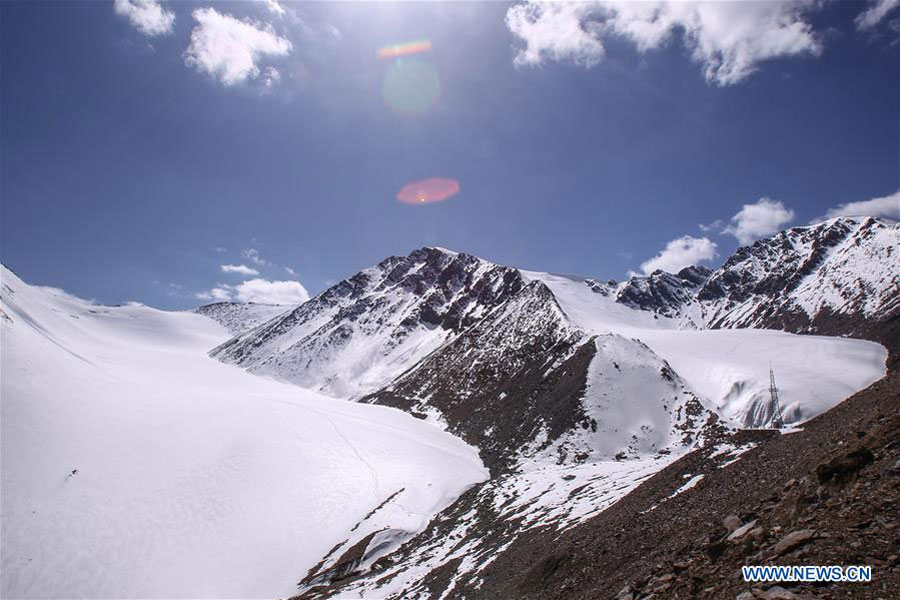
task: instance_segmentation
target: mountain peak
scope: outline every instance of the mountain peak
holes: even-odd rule
[[[709,327],[762,327],[821,333],[832,331],[853,332],[857,327],[847,320],[858,320],[877,313],[886,319],[900,310],[900,293],[896,285],[896,248],[900,225],[889,220],[870,217],[839,217],[816,224],[791,228],[738,249],[706,282],[695,296],[702,306],[703,319]],[[835,319],[841,320],[841,326],[834,325]]]
[[[427,246],[414,250],[408,256],[393,256],[339,283],[303,305],[258,329],[233,339],[213,351],[213,355],[256,372],[271,375],[336,396],[354,397],[373,391],[395,374],[416,363],[439,346],[463,331],[524,287],[525,283],[519,270],[494,264],[471,255]]]

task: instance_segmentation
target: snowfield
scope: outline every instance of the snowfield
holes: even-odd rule
[[[2,561],[3,597],[43,597],[268,598],[294,595],[297,582],[358,523],[389,497],[395,496],[366,521],[367,528],[417,531],[465,490],[488,477],[474,448],[433,426],[393,409],[338,400],[245,372],[206,356],[208,351],[230,337],[225,328],[199,314],[163,312],[139,305],[99,307],[48,288],[30,287],[4,267],[2,273]]]

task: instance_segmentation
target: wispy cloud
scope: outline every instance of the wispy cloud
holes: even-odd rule
[[[272,13],[278,16],[284,16],[286,13],[286,9],[276,0],[264,0],[267,9]]]
[[[756,203],[743,205],[742,209],[732,217],[728,226],[723,229],[722,233],[734,236],[740,244],[746,245],[760,238],[768,236],[780,231],[783,227],[794,219],[795,213],[792,209],[786,208],[781,201],[772,200],[768,198],[760,198]]]
[[[250,267],[243,265],[224,264],[220,266],[221,271],[225,273],[234,273],[246,276],[252,276],[259,275],[259,271]]]
[[[614,36],[631,41],[641,54],[661,47],[678,35],[694,61],[700,65],[707,81],[722,86],[739,83],[756,71],[761,63],[772,58],[802,55],[820,55],[822,43],[804,14],[821,6],[814,0],[786,0],[759,2],[703,2],[679,1],[661,2],[597,1],[564,3],[527,0],[508,9],[505,21],[510,31],[525,43],[514,59],[517,65],[539,65],[548,61],[564,61],[590,67],[601,61],[605,53],[603,37]]]
[[[875,198],[869,200],[849,202],[830,209],[825,215],[811,221],[814,223],[841,216],[861,216],[884,217],[890,218],[896,220],[900,220],[900,191],[887,196]]]
[[[725,227],[725,223],[720,219],[717,219],[712,222],[708,224],[699,224],[699,228],[704,232],[708,232],[721,233]]]
[[[261,71],[258,62],[264,56],[284,56],[290,53],[293,47],[290,41],[278,35],[270,24],[247,19],[242,20],[208,7],[194,10],[192,14],[197,24],[191,32],[190,44],[184,55],[186,64],[218,80],[226,86],[231,86],[258,77]],[[272,81],[271,76],[267,81]]]
[[[717,245],[707,238],[697,238],[687,235],[671,241],[657,255],[641,264],[640,268],[645,274],[649,274],[656,270],[662,270],[671,273],[675,273],[687,266],[695,265],[701,262],[713,260],[717,255],[716,251]]]
[[[272,90],[281,80],[281,73],[275,68],[270,66],[265,68],[261,79],[264,90]]]
[[[268,267],[272,266],[272,262],[263,259],[257,249],[253,248],[244,249],[241,253],[242,257],[247,259],[251,261],[255,264],[262,267]]]
[[[862,12],[856,17],[855,22],[856,28],[861,31],[871,29],[883,20],[886,16],[900,5],[900,0],[874,0],[869,8]]]
[[[151,37],[169,34],[174,30],[175,14],[163,7],[158,0],[115,0],[114,9],[116,13],[128,19],[131,24],[143,34]]]
[[[210,300],[218,302],[228,301],[232,301],[232,291],[231,286],[227,286],[226,284],[220,284],[220,286],[215,287],[207,291],[197,293],[194,295],[197,299],[206,300]]]

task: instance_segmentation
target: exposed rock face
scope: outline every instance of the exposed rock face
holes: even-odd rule
[[[633,277],[619,287],[616,297],[616,301],[636,309],[650,311],[668,317],[677,317],[685,305],[692,302],[698,290],[709,278],[713,271],[701,266],[693,266],[682,269],[676,275],[659,270],[646,277]]]

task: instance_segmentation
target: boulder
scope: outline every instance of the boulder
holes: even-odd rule
[[[810,540],[815,537],[816,533],[814,530],[799,530],[790,533],[785,536],[775,545],[773,549],[776,555],[780,556],[806,543]]]

